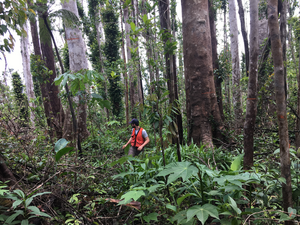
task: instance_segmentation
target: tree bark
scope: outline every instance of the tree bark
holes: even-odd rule
[[[287,0],[283,0],[285,1],[282,1],[282,6],[280,14],[280,35],[282,48],[283,62],[284,70],[283,68],[285,87],[285,95],[287,101],[287,67],[286,69],[287,61],[287,54],[286,56],[287,48],[286,42],[287,36],[287,28],[286,30],[287,24]]]
[[[191,1],[181,0],[182,8],[182,14],[183,18],[182,22],[183,32],[183,42],[184,62],[186,82],[189,93],[186,98],[189,98],[191,121],[191,136],[195,144],[199,144],[201,142],[209,147],[213,147],[212,140],[212,127],[209,118],[211,116],[211,100],[212,96],[215,96],[214,81],[212,63],[212,53],[210,31],[208,5],[208,0],[200,1]]]
[[[241,29],[243,38],[245,51],[246,65],[246,72],[247,78],[249,75],[249,51],[248,38],[245,26],[244,9],[242,4],[242,0],[237,0],[239,8],[239,13],[241,25]]]
[[[52,113],[54,117],[54,126],[56,133],[57,137],[60,138],[62,137],[62,133],[63,125],[64,114],[60,99],[59,99],[58,95],[59,91],[58,87],[54,84],[54,80],[56,77],[56,72],[54,56],[52,44],[50,35],[48,31],[45,26],[43,19],[40,14],[39,22],[40,32],[41,49],[43,54],[43,60],[45,61],[46,65],[47,68],[53,72],[49,75],[48,80],[45,76],[45,78],[47,81],[46,85],[48,90],[48,95],[49,95],[52,112]],[[47,35],[43,34],[42,36],[41,34],[41,30],[44,30]]]
[[[47,124],[52,131],[52,129],[51,114],[49,113],[53,111],[52,110],[51,105],[49,101],[48,91],[45,82],[45,78],[42,73],[41,75],[42,77],[42,82],[38,82],[40,83],[41,92],[42,96],[42,100],[46,117]],[[41,56],[41,52],[40,43],[39,39],[38,34],[37,24],[35,18],[31,20],[30,19],[31,32],[32,40],[34,48],[34,54],[42,59]],[[29,5],[33,4],[29,2]]]
[[[138,98],[139,104],[144,104],[144,98],[143,89],[142,78],[140,60],[139,46],[139,42],[137,41],[138,42],[134,43],[134,48],[137,48],[136,54],[137,54],[137,60],[136,66],[137,72],[136,70],[137,78],[137,82]],[[138,19],[139,15],[138,6],[138,1],[136,0],[132,0],[133,5],[133,9],[132,13],[135,25],[136,25],[137,28],[139,26]]]
[[[236,15],[236,11],[235,0],[229,0],[229,7],[230,29],[231,48],[232,64],[232,78],[233,104],[234,108],[236,133],[239,134],[241,129],[240,128],[242,121],[241,95],[240,84],[240,69],[239,58],[238,37],[238,31]]]
[[[246,170],[250,169],[253,165],[253,153],[254,151],[253,138],[255,126],[255,122],[257,113],[257,90],[258,70],[257,72],[258,66],[258,49],[259,51],[258,44],[258,0],[251,0],[250,3],[250,70],[248,84],[248,90],[246,112],[246,117],[244,127],[244,153],[245,151],[244,160],[244,167]]]
[[[299,65],[298,65],[299,67],[297,77],[298,86],[297,97],[297,113],[299,117],[300,113],[300,56],[299,59]],[[300,147],[300,132],[296,132],[295,143],[297,152]],[[296,123],[296,130],[300,130],[300,121],[298,117],[297,116]],[[300,53],[300,44],[299,46],[299,55]],[[300,23],[300,19],[299,17],[299,21]],[[299,40],[300,38],[297,40]]]
[[[67,27],[66,25],[65,29],[67,41],[68,45],[69,53],[70,68],[71,72],[77,72],[81,70],[85,70],[88,69],[88,64],[87,59],[85,55],[86,47],[83,39],[81,30],[77,27]],[[88,100],[83,97],[79,97],[78,104],[78,111],[77,116],[78,126],[78,130],[81,141],[89,136],[89,132],[87,129],[86,119],[87,117],[87,104],[86,101]],[[70,0],[70,1],[63,3],[62,6],[63,9],[71,11],[73,13],[79,18],[77,6],[76,1]]]
[[[124,71],[125,89],[125,105],[126,123],[128,126],[129,122],[129,115],[128,98],[128,82],[127,67],[127,63],[125,54],[124,39],[123,23],[122,20],[123,15],[122,14],[122,7],[120,3],[120,11],[121,25],[122,43],[122,49],[124,64]]]
[[[284,68],[283,62],[282,49],[280,39],[280,34],[278,20],[277,10],[278,4],[278,0],[268,0],[268,23],[270,31],[271,43],[271,48],[273,59],[275,73],[274,74],[275,92],[277,109],[277,113],[279,128],[280,155],[281,169],[281,176],[286,179],[286,184],[282,183],[282,187],[283,205],[284,211],[288,211],[288,207],[293,207],[292,200],[291,176],[290,163],[289,143],[288,132],[287,114],[286,105],[285,91],[284,72],[283,73]],[[286,221],[285,224],[294,224],[290,221]]]
[[[216,95],[212,95],[211,104],[212,102],[212,112],[215,124],[214,134],[215,138],[220,139],[218,140],[223,140],[223,136],[221,131],[223,128],[223,123],[224,119],[222,97],[222,86],[221,88],[222,79],[219,75],[217,71],[214,75],[214,81],[215,85]],[[217,46],[216,29],[215,25],[214,16],[213,0],[208,0],[209,13],[210,29],[211,35],[212,57],[212,61],[213,71],[218,70],[219,68],[218,58],[217,51]]]
[[[33,84],[32,75],[30,71],[30,49],[28,36],[22,35],[21,38],[21,50],[22,58],[23,70],[23,74],[25,82],[26,92],[29,104],[30,107],[34,108],[36,106],[31,101],[35,99],[35,95],[33,89]],[[30,111],[30,119],[33,126],[35,125],[34,118],[35,120],[34,112]],[[29,34],[28,26],[28,22],[26,21],[23,26],[23,29],[27,32],[25,33]]]

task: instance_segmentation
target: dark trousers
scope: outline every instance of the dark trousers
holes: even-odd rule
[[[130,155],[134,157],[140,154],[144,149],[144,148],[140,151],[136,150],[139,148],[137,147],[130,146],[128,153],[128,157]]]

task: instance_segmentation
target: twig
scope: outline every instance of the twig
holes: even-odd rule
[[[28,193],[28,195],[35,191],[36,190],[40,188],[51,179],[60,173],[62,172],[60,171],[57,172],[45,181],[39,185],[34,188],[33,190]]]

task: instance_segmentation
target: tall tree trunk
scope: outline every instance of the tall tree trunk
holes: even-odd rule
[[[128,126],[129,122],[129,115],[128,98],[128,82],[127,67],[127,63],[125,54],[124,39],[123,23],[122,20],[123,15],[122,14],[122,6],[120,3],[120,11],[121,25],[122,43],[122,49],[124,64],[124,71],[125,89],[125,105],[126,123]]]
[[[146,41],[145,43],[146,47],[147,55],[147,63],[149,68],[150,82],[150,94],[153,94],[154,92],[154,84],[153,86],[154,78],[154,69],[152,63],[150,63],[154,56],[153,55],[152,47],[153,43],[153,42],[150,37],[152,33],[150,27],[146,27],[145,32],[143,32],[143,35]],[[147,20],[148,18],[146,4],[146,0],[142,0],[142,18],[145,14],[147,16]]]
[[[288,211],[288,207],[293,207],[292,200],[291,176],[290,163],[289,143],[288,130],[287,116],[286,103],[285,93],[284,68],[283,62],[282,49],[280,39],[280,33],[279,28],[277,11],[278,5],[278,0],[268,0],[268,22],[270,31],[271,43],[271,48],[273,59],[275,73],[274,71],[275,92],[277,109],[277,114],[279,126],[280,157],[281,167],[281,176],[286,179],[286,183],[282,183],[282,187],[283,205],[284,211]],[[286,221],[285,224],[294,224],[290,221]]]
[[[131,53],[131,49],[130,30],[129,13],[128,6],[123,9],[124,11],[125,30],[126,42],[127,57],[128,67],[129,86],[129,101],[130,99],[132,117],[136,117],[135,110],[135,105],[138,101],[138,99],[136,97],[136,88],[134,82],[134,75],[131,64],[128,62],[130,62],[132,58]]]
[[[244,9],[242,4],[242,0],[237,0],[239,8],[239,13],[241,24],[241,28],[244,44],[245,51],[246,65],[246,72],[247,78],[249,75],[249,51],[248,38],[245,26]]]
[[[231,48],[232,64],[232,78],[233,102],[235,118],[235,125],[237,134],[239,134],[241,130],[240,128],[242,124],[241,125],[242,119],[241,97],[240,82],[240,67],[239,58],[238,37],[238,30],[236,16],[236,11],[235,0],[229,0],[229,7],[230,29]]]
[[[140,57],[139,48],[139,43],[138,41],[134,43],[134,48],[137,48],[136,54],[137,54],[136,66],[137,72],[136,70],[137,78],[137,82],[138,96],[139,104],[144,104],[144,98],[142,80]],[[134,22],[137,27],[139,26],[138,17],[139,19],[138,2],[137,0],[132,0],[133,5],[133,9],[132,13]]]
[[[283,0],[285,1],[282,1],[282,6],[280,14],[280,34],[282,50],[283,60],[284,70],[283,68],[285,87],[285,91],[286,101],[287,99],[287,67],[286,69],[287,61],[287,57],[286,53],[287,49],[286,41],[287,37],[287,28],[286,30],[287,24],[287,0]]]
[[[45,26],[43,19],[40,14],[39,22],[40,32],[41,49],[43,54],[43,59],[46,63],[46,67],[53,72],[49,75],[48,80],[46,77],[47,83],[48,95],[49,95],[51,107],[54,118],[53,117],[54,126],[56,133],[57,137],[60,138],[62,137],[62,133],[64,114],[60,99],[59,99],[58,95],[59,91],[58,87],[54,84],[54,80],[56,77],[56,72],[54,56],[51,39],[50,35],[48,31]],[[42,34],[41,35],[41,31],[46,32]],[[47,33],[47,35],[44,34]]]
[[[51,115],[50,112],[52,112],[51,104],[50,104],[48,92],[47,87],[44,81],[46,80],[41,71],[42,81],[43,82],[39,82],[40,84],[41,92],[42,96],[42,100],[46,117],[47,124],[49,127],[51,131],[52,129]],[[42,59],[41,56],[41,52],[40,43],[38,35],[38,31],[37,24],[35,18],[31,20],[30,19],[31,32],[32,40],[34,48],[34,54]],[[29,5],[33,4],[29,2]]]
[[[22,35],[21,38],[21,48],[22,58],[23,70],[23,74],[25,82],[27,98],[28,98],[29,106],[33,108],[35,107],[34,103],[32,102],[31,101],[35,99],[35,95],[33,89],[33,83],[32,76],[30,70],[30,52],[29,39],[28,35],[29,33],[28,26],[28,22],[25,22],[23,26],[23,29],[26,31],[27,35],[28,36]],[[34,112],[31,111],[30,113],[30,117],[32,125],[34,126],[34,118],[35,120]]]
[[[219,65],[217,51],[217,47],[216,28],[214,19],[215,11],[213,6],[214,0],[209,0],[210,24],[211,35],[212,49],[212,55],[213,67],[213,71],[217,70],[218,71],[219,69]],[[225,116],[224,118],[223,106],[222,91],[222,87],[221,85],[223,81],[221,77],[220,76],[219,72],[217,72],[215,74],[215,86],[217,98],[217,101],[219,108],[221,118],[224,122]]]
[[[209,147],[213,147],[212,140],[212,127],[209,118],[211,116],[211,96],[215,95],[214,81],[212,63],[212,54],[208,6],[208,0],[200,1],[192,1],[181,0],[182,10],[183,21],[182,19],[183,35],[184,63],[187,88],[189,88],[189,96],[186,97],[190,99],[191,120],[192,122],[191,133],[194,143],[199,144],[201,142]]]
[[[88,69],[88,64],[87,59],[85,55],[86,47],[83,39],[81,30],[77,27],[67,27],[66,25],[65,31],[68,45],[69,53],[70,68],[71,72],[79,72],[77,71]],[[77,113],[78,129],[79,135],[81,140],[83,140],[89,136],[89,132],[87,129],[86,119],[87,117],[87,106],[86,99],[79,97],[78,106],[78,115]],[[63,9],[71,11],[73,13],[79,18],[77,6],[76,1],[70,0],[70,1],[63,3],[62,6]]]
[[[258,49],[259,51],[258,44],[258,0],[251,0],[250,3],[250,70],[248,84],[247,106],[246,109],[246,117],[244,127],[244,153],[245,151],[244,160],[244,165],[245,169],[250,169],[253,165],[253,153],[254,151],[253,138],[255,126],[255,122],[257,113],[257,88],[258,70],[257,72],[258,66]]]
[[[214,77],[214,81],[216,93],[216,95],[211,95],[212,113],[214,120],[215,124],[215,128],[214,132],[215,138],[222,140],[223,140],[223,136],[221,131],[223,128],[224,114],[223,114],[222,93],[222,89],[221,84],[223,79],[219,77],[219,73],[217,71]],[[217,47],[216,30],[214,18],[214,14],[215,14],[213,6],[213,0],[209,0],[208,3],[209,11],[210,31],[211,36],[212,56],[212,61],[213,71],[218,70],[219,68],[218,58],[217,53]]]
[[[298,84],[297,99],[297,111],[298,117],[300,114],[300,56],[299,58],[299,62],[298,66],[299,66],[297,77]],[[296,135],[295,139],[296,151],[297,149],[297,152],[300,147],[300,120],[297,116],[296,123]],[[299,46],[299,56],[300,54],[300,44]],[[298,38],[299,43],[300,42],[300,38]],[[300,19],[299,17],[299,21],[300,23]]]

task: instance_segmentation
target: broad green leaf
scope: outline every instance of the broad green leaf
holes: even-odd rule
[[[30,206],[27,208],[33,212],[33,213],[38,214],[40,213],[40,210],[35,206]]]
[[[91,95],[93,98],[102,99],[104,98],[98,94],[94,93],[93,93]]]
[[[158,221],[157,218],[157,216],[160,214],[156,213],[150,213],[149,215],[145,216],[143,216],[143,218],[148,224],[151,220]]]
[[[288,207],[288,209],[289,217],[294,218],[297,214],[297,210],[290,207]]]
[[[177,211],[177,207],[170,204],[166,204],[166,208],[167,208],[175,212]]]
[[[240,154],[242,155],[237,156],[234,161],[233,161],[231,165],[231,169],[232,171],[236,171],[240,169],[241,168],[241,164],[242,160],[244,154]]]
[[[130,146],[131,145],[127,145],[125,149],[124,150],[125,155],[128,155],[129,150]]]
[[[68,143],[69,143],[66,139],[62,138],[60,139],[55,143],[55,147],[54,148],[55,152],[57,152],[62,149],[65,148]]]
[[[234,199],[232,199],[229,195],[228,197],[230,206],[235,210],[237,214],[241,214],[241,210],[238,208],[236,203]]]
[[[110,101],[106,100],[103,100],[102,103],[106,109],[107,108],[109,111],[111,108],[111,106]]]
[[[17,194],[19,196],[24,199],[25,197],[25,196],[24,192],[18,189],[13,191],[13,192]]]
[[[290,220],[293,218],[288,215],[284,213],[281,212],[279,213],[280,217],[279,222]]]
[[[141,196],[145,196],[145,192],[142,190],[132,190],[134,191],[130,191],[125,194],[121,196],[121,199],[124,199],[118,204],[125,204],[129,203],[132,199],[135,201],[137,201]]]
[[[12,221],[14,221],[16,217],[20,215],[24,215],[23,211],[17,210],[16,212],[9,217],[7,219],[5,222],[5,224],[12,224]]]
[[[205,224],[206,220],[207,220],[209,215],[217,219],[219,219],[219,216],[218,211],[216,206],[210,204],[206,204],[202,206],[199,205],[193,206],[187,210],[187,221],[189,221],[196,215],[198,219],[199,220],[200,220],[202,224]]]
[[[69,152],[75,148],[73,147],[66,147],[60,150],[56,153],[55,158],[56,162],[59,161],[60,158],[65,155]]]
[[[144,14],[142,18],[143,21],[146,25],[147,20],[148,22],[147,15],[148,14]]]
[[[135,23],[131,22],[130,25],[133,32],[136,30],[136,27]]]
[[[159,184],[155,185],[154,185],[148,188],[147,190],[151,193],[155,191],[156,191],[157,188],[164,186],[165,185]]]
[[[21,200],[18,200],[14,201],[13,205],[12,205],[14,209],[18,206],[24,201]]]
[[[286,179],[282,177],[278,178],[278,180],[282,183],[286,184]]]
[[[165,176],[169,175],[167,184],[169,184],[179,178],[182,178],[184,182],[185,181],[188,180],[191,176],[195,175],[198,173],[198,169],[189,162],[177,162],[175,163],[169,164],[166,169],[162,170],[157,176]]]
[[[28,219],[24,219],[26,220],[22,220],[21,225],[28,225],[29,223]]]
[[[112,167],[117,164],[119,163],[122,164],[128,160],[128,156],[125,156],[121,158],[116,161],[113,162],[109,165]]]

